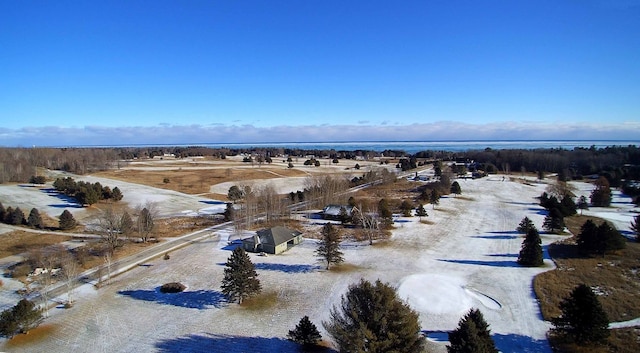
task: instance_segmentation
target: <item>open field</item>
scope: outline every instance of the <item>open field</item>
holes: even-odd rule
[[[547,250],[550,243],[568,239],[568,235],[542,234],[546,265],[540,268],[521,268],[516,262],[522,239],[514,230],[523,217],[528,216],[540,229],[545,215],[536,198],[548,186],[532,178],[525,183],[500,176],[491,176],[483,179],[459,181],[462,188],[462,197],[446,196],[436,208],[427,207],[429,217],[396,217],[390,239],[376,242],[373,246],[351,239],[344,241],[342,247],[347,263],[328,271],[314,254],[317,242],[310,238],[281,255],[273,256],[250,255],[257,268],[265,293],[242,306],[226,302],[220,291],[224,264],[233,247],[227,243],[234,229],[223,229],[214,236],[173,252],[170,260],[154,259],[115,278],[112,283],[97,290],[89,285],[78,288],[76,305],[71,309],[54,308],[37,338],[6,341],[0,350],[27,352],[53,351],[80,352],[108,351],[129,352],[278,352],[295,351],[295,345],[286,340],[286,334],[305,314],[319,327],[326,343],[330,343],[321,323],[329,318],[329,310],[340,301],[348,286],[362,278],[387,282],[418,312],[424,333],[429,337],[429,352],[445,352],[446,332],[456,327],[461,316],[471,307],[480,308],[489,324],[498,348],[503,352],[551,352],[546,336],[550,324],[544,319],[533,289],[533,276],[555,268]],[[78,177],[91,182],[98,180],[104,185],[122,186],[125,204],[134,206],[151,199],[158,204],[162,214],[172,219],[220,210],[222,202],[196,195],[153,187],[153,178],[142,180],[146,185],[107,178],[103,175]],[[622,229],[633,208],[618,196],[615,210],[590,210],[591,214],[601,217],[611,214],[616,226]],[[412,183],[402,180],[394,187],[410,190],[400,193],[392,188],[376,188],[369,194],[359,193],[356,197],[387,197],[395,200],[409,196]],[[175,295],[159,293],[157,288],[164,283],[178,281],[187,285],[187,291]],[[302,226],[307,234],[317,233],[322,223],[315,219],[300,218]],[[256,187],[268,182],[288,179],[278,176],[260,181],[260,174],[252,174],[242,181],[251,180]],[[16,200],[20,192],[33,196],[36,189],[14,186]],[[209,185],[209,190],[229,188],[221,178],[221,184]],[[580,192],[588,192],[590,184],[578,184]],[[190,222],[170,225],[166,228],[188,227]],[[354,172],[328,165],[341,174]],[[292,174],[291,180],[305,180]],[[637,313],[628,309],[629,318]],[[283,187],[296,184],[283,182]],[[165,161],[172,168],[181,168]]]

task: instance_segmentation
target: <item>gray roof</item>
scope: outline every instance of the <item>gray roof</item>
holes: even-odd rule
[[[285,243],[296,237],[302,233],[296,230],[294,230],[281,226],[274,227],[257,231],[257,234],[260,239],[260,242],[264,244],[271,244],[276,245],[280,244]]]

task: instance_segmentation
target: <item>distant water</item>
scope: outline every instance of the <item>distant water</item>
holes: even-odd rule
[[[640,141],[588,140],[565,141],[561,140],[546,141],[540,140],[538,141],[436,141],[390,142],[294,142],[272,143],[244,143],[222,144],[197,144],[201,146],[216,148],[222,147],[235,149],[257,147],[292,148],[311,150],[326,150],[333,149],[337,151],[344,150],[350,151],[357,150],[367,150],[381,152],[385,150],[401,150],[411,154],[426,150],[458,152],[473,150],[482,150],[487,148],[496,149],[525,149],[552,148],[573,149],[578,146],[588,148],[592,146],[599,148],[610,146],[624,146],[633,145],[640,146]]]

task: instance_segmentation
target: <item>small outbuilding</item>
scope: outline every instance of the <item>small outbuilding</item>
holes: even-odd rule
[[[279,254],[302,242],[302,233],[282,226],[278,226],[270,228],[257,231],[256,235],[242,240],[242,245],[245,251],[252,252],[262,252],[272,254]]]
[[[342,220],[343,214],[347,218],[351,218],[353,211],[354,207],[349,205],[338,205],[332,204],[328,205],[323,209],[322,214],[323,219],[334,220]]]

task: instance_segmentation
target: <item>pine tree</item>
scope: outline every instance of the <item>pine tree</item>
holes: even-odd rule
[[[11,222],[11,215],[12,215],[14,210],[13,209],[11,206],[8,206],[5,211],[4,216],[2,220],[2,222],[10,224]]]
[[[450,345],[447,346],[447,353],[499,353],[490,334],[489,326],[484,319],[482,313],[477,309],[471,309],[460,321],[457,329],[449,333],[449,339]]]
[[[596,224],[591,220],[587,220],[581,227],[581,231],[576,238],[576,242],[579,250],[584,253],[589,254],[593,253],[597,250],[598,246],[598,228]]]
[[[522,245],[517,262],[522,266],[531,267],[543,266],[543,253],[541,245],[541,240],[538,232],[535,228],[529,228],[529,229],[523,242]]]
[[[32,208],[28,217],[27,221],[27,225],[35,228],[40,229],[44,228],[43,220],[42,219],[37,208]]]
[[[577,212],[577,207],[572,197],[568,195],[565,195],[560,202],[560,208],[561,212],[564,217],[575,215]]]
[[[589,287],[584,284],[580,284],[571,292],[570,296],[564,299],[560,304],[560,308],[562,312],[560,317],[552,319],[552,322],[555,327],[554,332],[572,339],[578,344],[599,343],[604,343],[609,335],[609,320],[594,292]]]
[[[59,228],[62,230],[67,230],[75,228],[76,224],[76,221],[73,216],[68,210],[64,210],[60,216],[59,217]]]
[[[582,211],[585,210],[586,210],[590,207],[589,206],[587,199],[583,194],[578,200],[577,204],[577,208],[580,209],[580,215],[582,215]]]
[[[9,222],[7,223],[14,225],[22,225],[26,223],[25,216],[22,210],[18,207],[16,207],[11,213],[9,216]]]
[[[329,270],[331,264],[338,264],[344,261],[343,254],[340,250],[340,243],[341,237],[338,231],[333,226],[331,223],[327,223],[323,226],[322,233],[322,237],[318,243],[318,247],[315,252],[317,256],[325,260],[327,264],[326,269]]]
[[[0,335],[10,338],[17,333],[26,333],[40,324],[43,318],[40,310],[36,307],[34,303],[26,299],[21,299],[15,306],[2,312],[0,315]]]
[[[374,284],[363,279],[356,285],[351,285],[346,295],[342,296],[341,305],[332,309],[329,322],[323,322],[323,326],[333,338],[337,345],[340,352],[357,352],[384,353],[388,352],[407,353],[422,352],[426,340],[422,334],[418,319],[418,314],[399,298],[392,287],[378,280]]]
[[[528,217],[524,217],[521,221],[516,229],[517,232],[520,233],[526,234],[528,233],[529,229],[537,229],[534,224]]]
[[[6,217],[6,211],[2,203],[0,201],[0,222],[4,222]]]
[[[452,194],[457,195],[461,194],[461,188],[458,182],[456,181],[455,181],[451,184],[450,191]]]
[[[233,250],[232,254],[227,260],[224,271],[224,277],[222,281],[222,293],[230,300],[237,300],[239,305],[245,299],[261,291],[261,285],[257,277],[258,275],[252,262],[247,254],[242,247],[238,247]]]
[[[123,196],[124,196],[121,191],[118,187],[114,187],[114,188],[111,193],[111,199],[116,202],[122,200]]]
[[[393,222],[393,216],[392,211],[391,211],[387,200],[385,199],[381,199],[378,203],[378,214],[380,218],[382,223],[386,225],[391,225]]]
[[[439,204],[440,195],[438,191],[435,188],[431,190],[431,192],[429,198],[430,203],[434,206],[432,207],[435,208],[435,206]]]
[[[129,213],[130,212],[124,211],[120,219],[120,232],[121,232],[123,236],[128,237],[133,233],[134,229],[134,223]]]
[[[609,181],[602,175],[595,183],[595,187],[590,196],[591,200],[591,204],[595,207],[606,207],[610,206],[611,202],[611,193]]]
[[[626,245],[626,240],[620,233],[617,229],[613,228],[609,223],[605,221],[598,228],[598,238],[599,252],[603,257],[609,251],[614,251],[624,249]]]
[[[428,216],[427,212],[424,207],[423,204],[419,204],[419,205],[416,209],[416,213],[415,213],[420,219],[420,221],[422,217],[424,217]]]
[[[304,316],[299,322],[296,326],[294,330],[290,330],[287,337],[291,340],[306,347],[311,347],[316,345],[320,341],[322,337],[317,328],[309,319],[308,316]]]
[[[551,233],[556,233],[561,232],[564,228],[564,222],[563,217],[561,211],[557,208],[552,208],[549,213],[545,218],[543,222],[543,229]]]

